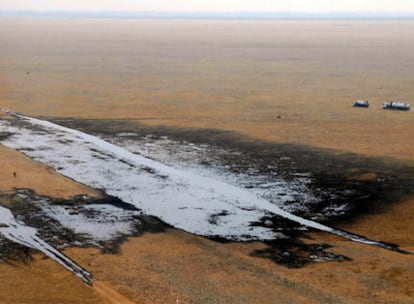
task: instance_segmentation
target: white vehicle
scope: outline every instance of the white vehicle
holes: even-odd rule
[[[383,103],[383,109],[387,109],[398,110],[408,111],[410,109],[410,105],[408,103],[400,102],[391,101]]]
[[[356,107],[369,107],[369,101],[367,100],[356,100],[353,102],[353,106]]]

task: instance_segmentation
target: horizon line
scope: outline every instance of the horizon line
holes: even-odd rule
[[[275,20],[282,19],[369,19],[414,19],[414,11],[407,12],[397,11],[313,11],[309,12],[297,11],[206,11],[167,11],[145,10],[51,10],[47,9],[41,10],[0,9],[0,17],[49,17],[90,18],[103,18],[116,19],[125,18],[148,19],[242,19]]]

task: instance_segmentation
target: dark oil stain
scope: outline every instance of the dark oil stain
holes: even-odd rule
[[[69,229],[62,226],[60,222],[50,217],[41,210],[39,202],[51,205],[59,205],[64,207],[69,210],[69,214],[73,214],[81,212],[85,217],[92,217],[100,211],[81,208],[83,206],[92,204],[97,205],[111,205],[125,210],[136,211],[140,211],[134,206],[124,202],[117,198],[102,193],[100,198],[88,197],[84,195],[79,195],[69,199],[53,198],[39,195],[31,189],[15,189],[16,193],[0,195],[0,204],[5,201],[8,202],[7,206],[18,220],[23,222],[28,226],[34,227],[38,230],[38,234],[40,238],[54,247],[59,250],[67,246],[88,247],[98,246],[104,253],[115,253],[119,252],[121,244],[126,241],[128,237],[133,236],[137,237],[147,233],[160,233],[171,227],[154,217],[142,214],[134,215],[132,220],[133,226],[133,230],[127,234],[118,235],[110,240],[100,241],[96,241],[92,239],[87,235],[76,233]],[[30,252],[33,250],[21,245],[11,242],[6,239],[2,239],[0,234],[0,259],[7,261],[19,260],[24,261],[30,258]],[[23,250],[25,254],[20,253]]]
[[[366,214],[386,212],[390,205],[413,193],[414,185],[414,163],[388,158],[371,157],[302,145],[284,144],[263,141],[250,138],[234,132],[205,129],[189,129],[166,127],[151,127],[145,126],[134,120],[115,120],[59,119],[45,118],[45,119],[64,126],[97,135],[112,136],[121,133],[134,133],[131,138],[142,138],[149,135],[154,139],[165,137],[183,143],[205,144],[237,152],[237,156],[231,153],[218,154],[220,163],[235,173],[244,173],[251,169],[258,175],[271,175],[276,173],[286,180],[292,180],[302,175],[310,174],[311,182],[308,187],[320,200],[304,210],[293,212],[297,215],[333,226],[351,222]],[[265,242],[268,248],[251,252],[252,256],[266,258],[283,265],[294,268],[302,267],[314,261],[346,261],[350,258],[329,252],[330,244],[309,244],[302,241],[307,235],[299,225],[277,216],[270,215],[254,225],[270,227],[276,232],[284,233],[286,238]],[[153,217],[141,216],[134,235],[138,236],[146,232],[156,233],[165,231],[170,226]],[[119,245],[128,238],[126,234],[112,241],[100,244],[105,252],[116,253],[119,249]],[[101,203],[114,205],[126,209],[134,207],[115,198],[106,196]],[[331,215],[326,212],[327,208],[343,204],[347,205],[346,212]],[[74,240],[80,240],[78,236],[65,232],[58,235],[62,240],[69,243]],[[56,200],[51,203],[62,204],[84,204],[89,203],[79,197],[70,202]],[[40,219],[33,219],[33,226],[38,227],[43,225]],[[227,241],[220,238],[213,238],[217,241]],[[218,214],[212,221],[225,214]],[[212,165],[205,161],[204,166]]]
[[[89,133],[112,136],[121,133],[134,133],[138,137],[143,137],[151,135],[154,140],[167,136],[169,139],[197,144],[206,144],[238,152],[238,156],[228,153],[219,155],[221,164],[226,165],[233,173],[246,172],[253,167],[256,175],[270,175],[275,172],[286,180],[291,180],[302,174],[310,173],[312,182],[308,187],[321,201],[314,204],[304,213],[295,212],[296,215],[311,218],[320,215],[324,209],[331,206],[347,204],[348,208],[344,214],[337,214],[333,216],[322,215],[318,220],[330,225],[352,221],[365,214],[385,212],[390,205],[413,193],[414,185],[414,162],[401,161],[389,158],[370,157],[327,149],[321,149],[303,145],[285,144],[269,142],[253,139],[235,132],[206,129],[187,129],[162,126],[158,127],[149,127],[132,120],[94,120],[68,119],[64,120],[45,118],[59,124]]]

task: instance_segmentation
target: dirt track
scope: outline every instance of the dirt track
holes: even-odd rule
[[[103,299],[105,303],[115,304],[119,303],[128,304],[132,304],[136,303],[117,291],[107,283],[102,281],[95,281],[93,284],[93,290]]]

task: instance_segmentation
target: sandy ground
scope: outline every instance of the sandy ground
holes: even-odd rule
[[[329,242],[335,246],[331,251],[346,255],[354,260],[347,262],[316,263],[302,269],[288,269],[273,263],[266,259],[260,259],[249,256],[253,249],[262,249],[264,244],[221,244],[173,230],[165,234],[154,234],[131,240],[123,246],[121,256],[101,255],[98,259],[89,257],[85,260],[91,263],[92,269],[96,268],[95,273],[101,277],[111,276],[112,280],[120,282],[139,293],[150,303],[173,303],[177,298],[183,303],[412,303],[414,292],[412,281],[414,277],[413,257],[356,244],[338,238],[314,233],[312,242]],[[84,251],[74,250],[73,256],[86,256]],[[413,250],[412,242],[405,248]]]
[[[162,21],[54,20],[0,19],[0,105],[30,115],[64,117],[103,118],[131,118],[149,124],[234,130],[253,137],[271,141],[297,143],[377,156],[395,157],[411,164],[414,157],[413,114],[380,110],[380,102],[390,99],[414,100],[412,88],[414,84],[414,23],[373,22],[286,22],[218,22]],[[93,290],[52,261],[37,254],[28,263],[0,264],[0,303],[116,303],[128,299],[137,303],[228,303],[413,303],[414,259],[412,255],[404,255],[347,241],[327,234],[313,233],[311,242],[332,244],[330,251],[346,255],[352,261],[315,263],[301,269],[290,269],[250,255],[253,250],[264,248],[265,244],[222,244],[174,230],[130,239],[122,245],[120,255],[101,254],[97,249],[66,249],[65,254],[84,266],[103,282]],[[16,187],[31,188],[43,195],[67,197],[82,193],[96,195],[94,191],[65,178],[9,149],[0,146],[0,191],[7,192]],[[414,252],[413,226],[414,198],[408,197],[382,213],[369,215],[341,228],[375,239],[397,243],[404,249]],[[374,106],[368,109],[356,109],[349,106],[354,98],[369,98]]]
[[[381,156],[388,156],[411,160],[414,153],[413,120],[412,113],[383,111],[380,104],[387,100],[414,101],[414,45],[412,41],[414,26],[413,22],[277,22],[102,20],[62,20],[0,19],[0,95],[2,106],[31,115],[94,118],[128,118],[139,119],[148,124],[235,130],[254,137],[274,141],[298,143]],[[355,98],[369,99],[372,105],[370,109],[355,109],[350,106]]]

